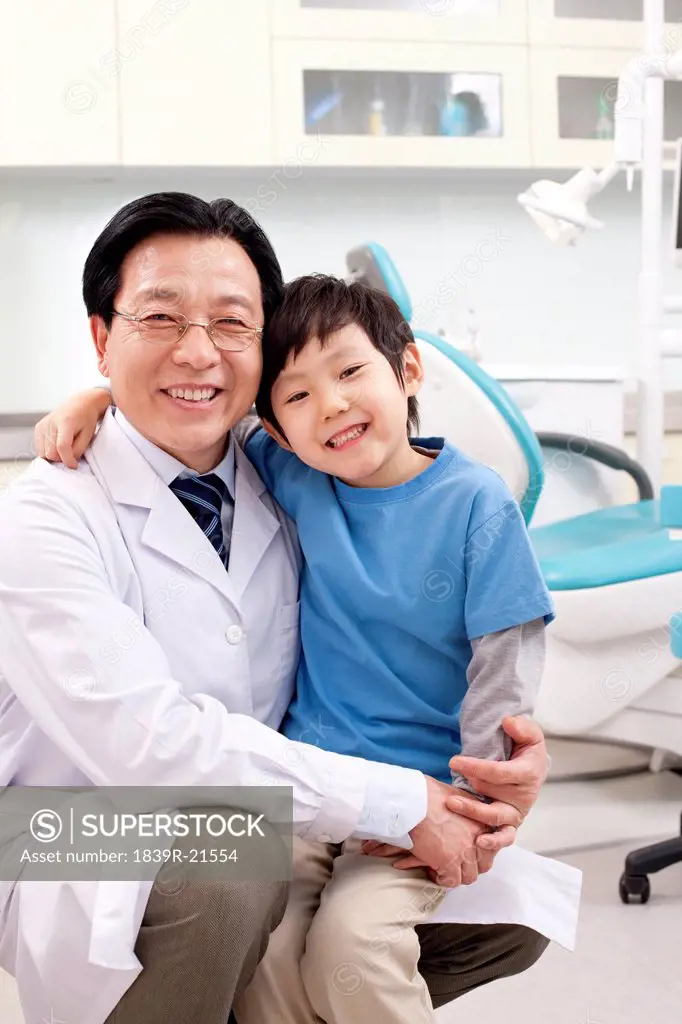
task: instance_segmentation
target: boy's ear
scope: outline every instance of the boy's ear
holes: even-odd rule
[[[271,424],[266,419],[261,419],[262,425],[266,432],[277,442],[279,446],[288,451],[292,451],[291,447],[288,443],[283,435]]]
[[[89,318],[90,331],[96,349],[98,368],[103,377],[109,377],[108,357],[107,347],[109,332],[101,316],[94,315]]]
[[[406,347],[403,358],[405,385],[405,391],[408,397],[414,396],[420,391],[424,377],[424,371],[419,349],[416,342],[409,342]]]

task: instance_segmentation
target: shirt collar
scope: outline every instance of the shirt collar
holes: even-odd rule
[[[127,421],[120,409],[117,408],[115,414],[116,421],[160,478],[167,486],[178,477],[197,477],[202,475],[186,466],[170,454],[160,448],[143,435]],[[232,432],[230,432],[226,454],[218,465],[211,472],[216,474],[224,482],[233,501],[235,500],[235,446]]]

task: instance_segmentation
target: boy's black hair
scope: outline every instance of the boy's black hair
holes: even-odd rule
[[[405,384],[403,359],[406,345],[415,341],[412,332],[395,301],[386,294],[359,283],[349,283],[330,275],[314,274],[298,278],[285,287],[283,299],[266,327],[263,338],[263,372],[256,402],[258,414],[283,434],[272,407],[271,394],[273,386],[291,355],[297,356],[311,339],[317,338],[323,346],[332,333],[351,324],[360,326],[374,346],[387,360],[401,385]],[[417,398],[411,395],[408,399],[407,430],[411,435],[417,432],[419,425]]]
[[[269,239],[248,211],[227,198],[220,198],[209,202],[190,194],[178,192],[161,192],[137,198],[117,211],[97,238],[85,262],[83,277],[83,296],[89,317],[96,314],[102,317],[107,327],[111,325],[115,297],[120,287],[120,271],[125,258],[133,248],[153,235],[162,234],[231,239],[241,246],[254,265],[260,279],[265,322],[269,319],[282,296],[283,280],[280,266]]]

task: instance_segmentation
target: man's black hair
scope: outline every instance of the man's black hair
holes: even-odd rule
[[[89,316],[100,315],[108,328],[111,324],[115,297],[120,287],[121,267],[128,253],[140,243],[156,234],[183,235],[204,238],[230,238],[240,245],[254,264],[261,283],[263,306],[266,324],[281,299],[283,288],[282,272],[270,241],[260,226],[247,211],[229,199],[221,198],[209,202],[190,194],[178,192],[163,192],[143,196],[125,205],[112,217],[95,242],[85,262],[83,277],[83,297]]]

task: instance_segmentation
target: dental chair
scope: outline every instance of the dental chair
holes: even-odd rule
[[[420,394],[421,436],[443,435],[473,458],[496,470],[516,497],[529,527],[531,539],[556,607],[556,620],[548,630],[546,668],[535,717],[548,735],[628,744],[682,757],[682,487],[665,487],[657,501],[645,471],[624,453],[605,445],[557,434],[535,435],[513,400],[501,386],[470,359],[437,336],[413,328],[425,368],[425,382]],[[543,487],[543,447],[573,452],[629,474],[638,486],[638,502],[607,508],[533,530],[532,517]],[[350,279],[363,281],[392,295],[408,322],[413,314],[409,295],[386,250],[373,243],[355,249],[346,257]],[[630,854],[619,885],[624,903],[637,895],[643,903],[649,898],[648,875],[682,859],[682,837]]]

